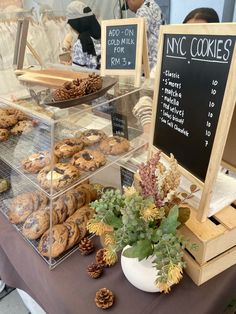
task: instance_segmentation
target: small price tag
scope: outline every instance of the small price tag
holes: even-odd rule
[[[128,132],[127,117],[121,114],[117,113],[112,113],[111,116],[112,125],[112,129],[113,135],[116,135],[121,136],[127,139],[128,139]]]
[[[123,167],[120,167],[120,172],[121,182],[122,194],[124,191],[124,187],[131,187],[133,183],[134,179],[134,173],[131,171]]]

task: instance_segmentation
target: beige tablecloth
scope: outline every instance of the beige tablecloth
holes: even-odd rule
[[[236,296],[236,266],[232,267],[208,282],[199,287],[196,286],[189,277],[185,274],[181,283],[173,288],[171,293],[167,295],[156,293],[145,293],[133,287],[125,278],[118,262],[114,267],[106,269],[104,275],[99,279],[93,279],[88,276],[86,272],[86,268],[94,259],[94,254],[87,256],[81,256],[77,251],[65,261],[53,270],[50,271],[45,263],[29,245],[7,221],[4,216],[0,213],[0,276],[7,284],[24,290],[32,296],[42,307],[49,314],[90,314],[103,313],[103,310],[98,309],[94,302],[94,298],[96,291],[100,288],[105,287],[113,291],[116,297],[115,304],[107,313],[120,314],[222,314],[224,310],[231,298]]]

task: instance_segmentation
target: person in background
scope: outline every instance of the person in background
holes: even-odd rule
[[[150,69],[152,69],[156,63],[157,61],[157,47],[158,37],[160,25],[164,24],[164,21],[161,9],[158,5],[155,0],[126,0],[128,8],[136,14],[136,17],[141,17],[145,18],[146,24],[147,33],[148,47],[148,54]]]
[[[66,12],[66,16],[69,24],[72,29],[76,32],[78,37],[74,44],[70,43],[73,39],[73,35],[67,35],[64,41],[64,46],[65,50],[72,46],[72,64],[93,69],[100,69],[101,45],[101,29],[100,25],[95,16],[90,8],[83,3],[79,1],[72,1],[67,7]]]
[[[136,105],[134,106],[133,111],[134,116],[136,117],[141,124],[145,133],[149,133],[150,131],[151,120],[152,112],[152,105],[153,103],[152,98],[145,96],[140,98]],[[204,8],[206,7],[202,8],[197,8],[191,11],[185,18],[183,22],[184,23],[215,23],[219,22],[219,18],[217,13],[214,9],[210,8]],[[156,65],[155,65],[152,70],[150,74],[151,78],[154,78],[155,76],[156,69]]]
[[[185,18],[183,22],[184,24],[187,23],[218,23],[219,21],[219,17],[217,13],[213,8],[201,7],[202,8],[197,8],[191,11]]]

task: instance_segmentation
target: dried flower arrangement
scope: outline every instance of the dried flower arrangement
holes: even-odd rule
[[[122,196],[121,191],[115,190],[106,191],[99,199],[89,205],[96,210],[96,214],[88,223],[88,227],[89,231],[99,236],[104,235],[105,251],[104,257],[108,265],[114,264],[117,260],[117,252],[121,250],[128,245],[131,246],[123,252],[124,256],[133,258],[135,257],[141,260],[150,256],[154,256],[153,266],[157,269],[157,274],[155,283],[161,292],[169,292],[172,285],[178,283],[182,277],[185,264],[183,260],[183,249],[185,245],[185,241],[177,232],[177,228],[189,218],[190,211],[186,204],[186,200],[192,197],[193,193],[197,191],[197,186],[191,185],[189,193],[183,193],[177,192],[180,180],[177,161],[171,156],[168,169],[160,160],[160,152],[158,152],[146,163],[141,164],[139,168],[139,187],[125,188],[125,192]]]

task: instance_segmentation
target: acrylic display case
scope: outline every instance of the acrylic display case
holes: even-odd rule
[[[153,92],[135,88],[118,80],[117,84],[113,87],[103,96],[87,104],[82,104],[65,109],[45,107],[35,101],[29,94],[28,89],[24,86],[12,95],[6,95],[0,99],[0,129],[7,129],[7,134],[0,140],[0,178],[6,179],[10,184],[10,188],[0,194],[0,210],[24,238],[47,263],[51,269],[79,248],[79,242],[86,232],[86,223],[93,213],[88,203],[96,198],[96,183],[100,183],[100,177],[104,183],[112,178],[120,182],[118,167],[126,163],[131,164],[130,160],[144,151],[147,140],[139,123],[132,113],[132,108],[142,95],[150,94]],[[37,95],[37,101],[44,95],[45,90],[34,85],[32,95]],[[118,140],[107,148],[108,137],[118,136]]]

